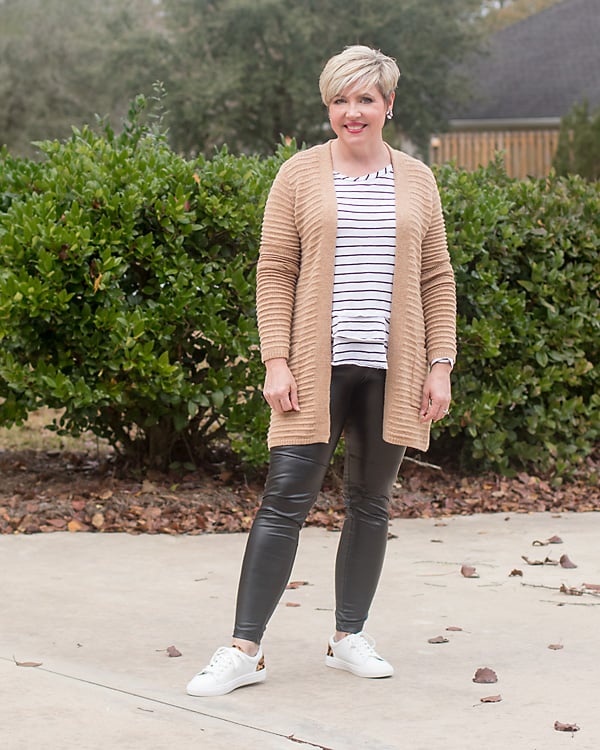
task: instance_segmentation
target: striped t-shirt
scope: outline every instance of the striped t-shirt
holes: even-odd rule
[[[334,171],[338,217],[336,244],[332,315],[332,365],[348,364],[386,369],[392,290],[395,260],[396,228],[394,178],[391,164],[383,169],[360,177],[349,177]]]

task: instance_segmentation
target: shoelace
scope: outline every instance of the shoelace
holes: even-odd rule
[[[224,672],[241,659],[241,654],[238,650],[225,647],[219,647],[210,662],[201,674],[212,673],[218,674]]]
[[[382,659],[375,650],[375,641],[372,637],[365,633],[360,633],[358,634],[354,634],[347,636],[350,640],[349,644],[351,648],[359,652],[361,656]]]

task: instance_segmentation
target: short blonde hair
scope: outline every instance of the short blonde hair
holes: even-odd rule
[[[396,88],[400,75],[400,71],[394,59],[385,55],[381,51],[362,45],[354,45],[345,48],[343,52],[331,57],[325,65],[319,79],[319,87],[323,102],[327,107],[335,97],[356,84],[360,82],[367,88],[377,86],[387,103],[391,94]]]

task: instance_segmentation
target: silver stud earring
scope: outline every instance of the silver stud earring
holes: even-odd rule
[[[390,120],[392,119],[394,115],[392,110],[391,109],[387,111],[386,115],[386,119]]]

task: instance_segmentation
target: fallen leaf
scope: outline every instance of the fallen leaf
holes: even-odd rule
[[[499,702],[503,699],[502,698],[500,694],[497,695],[487,696],[480,699],[480,702],[485,703],[494,703]]]
[[[301,605],[300,603],[292,602],[286,602],[286,607],[300,607]]]
[[[300,587],[309,585],[309,581],[291,581],[286,587],[286,589],[295,589],[300,588]]]
[[[86,505],[86,501],[84,499],[80,498],[76,498],[71,501],[71,504],[72,508],[76,511],[80,511],[84,510]]]
[[[91,523],[97,529],[101,529],[104,524],[104,515],[100,512],[98,512],[93,515]]]
[[[477,669],[473,678],[473,682],[478,683],[495,683],[498,679],[496,673],[490,668],[486,667]]]
[[[76,519],[73,519],[67,523],[67,528],[69,532],[73,532],[88,531],[90,527],[86,524]]]
[[[563,544],[563,540],[559,536],[555,535],[545,540],[535,540],[532,542],[532,546],[546,546],[552,544]]]
[[[509,577],[523,576],[523,571],[515,568],[516,569],[513,569],[509,575]]]
[[[547,647],[552,650],[560,650],[564,648],[565,647],[561,644],[551,644]]]
[[[172,644],[172,646],[167,647],[166,652],[169,657],[178,657],[182,656],[181,652],[174,646]]]
[[[462,565],[461,569],[461,573],[463,577],[472,578],[478,578],[479,576],[476,571],[475,567],[468,565]]]
[[[543,560],[530,560],[526,555],[521,555],[522,559],[529,565],[558,565],[559,562],[548,557]]]
[[[450,626],[446,628],[446,631],[458,632],[462,632],[463,630],[463,628],[456,626]]]
[[[575,732],[580,730],[580,727],[576,724],[566,723],[562,723],[556,720],[554,724],[554,729],[558,731],[569,732]]]
[[[447,643],[450,641],[445,637],[441,635],[428,639],[428,643],[433,644],[438,644]]]
[[[578,566],[572,562],[566,554],[563,554],[560,558],[559,562],[561,566],[561,567],[566,568],[572,569],[573,568],[577,568]]]
[[[29,667],[33,668],[37,667],[42,666],[43,663],[39,662],[27,661],[21,662],[23,661],[18,661],[13,657],[14,663],[15,661],[16,666],[21,667]]]
[[[600,585],[596,584],[594,584],[582,583],[583,587],[590,590],[595,591],[600,591]]]
[[[582,596],[584,592],[582,590],[572,587],[568,587],[562,583],[559,590],[563,593],[574,596]]]

